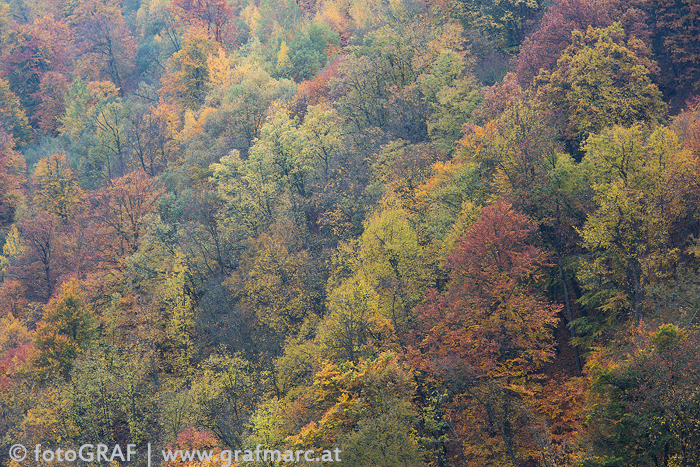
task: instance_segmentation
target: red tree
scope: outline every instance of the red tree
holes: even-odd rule
[[[443,293],[433,290],[427,295],[425,305],[418,308],[422,328],[415,354],[417,366],[447,384],[453,395],[449,418],[455,422],[454,431],[467,441],[462,448],[467,457],[482,463],[508,460],[515,465],[524,458],[529,433],[523,421],[524,405],[535,389],[530,377],[541,365],[553,357],[554,345],[552,331],[560,306],[544,301],[537,285],[541,270],[548,265],[547,254],[527,241],[536,228],[526,217],[504,202],[483,208],[480,221],[470,228],[448,260],[451,276],[447,291]],[[483,451],[478,445],[492,447]]]
[[[36,113],[43,100],[51,97],[49,87],[40,88],[46,72],[67,76],[74,58],[72,47],[72,37],[68,24],[62,19],[57,21],[50,15],[43,18],[36,19],[33,24],[15,25],[7,32],[0,63],[0,75],[7,79],[11,90],[18,95],[30,121],[34,127],[38,127],[40,118]]]
[[[235,35],[236,29],[233,23],[234,15],[234,11],[226,0],[174,0],[172,4],[180,14],[185,22],[191,25],[199,25],[206,29],[214,38],[219,44],[228,45],[235,40]]]
[[[17,266],[8,268],[8,275],[20,277],[27,287],[28,292],[35,301],[47,301],[52,295],[56,286],[60,282],[59,277],[68,270],[69,257],[68,244],[60,231],[61,222],[55,215],[43,212],[33,218],[19,223],[20,232],[27,248],[23,255],[17,260]]]
[[[141,171],[135,171],[112,182],[110,186],[93,192],[91,201],[93,206],[92,217],[95,238],[94,249],[102,254],[103,259],[113,265],[120,265],[124,258],[131,255],[137,251],[142,236],[145,231],[146,215],[155,211],[157,199],[166,191],[156,179],[150,177]]]

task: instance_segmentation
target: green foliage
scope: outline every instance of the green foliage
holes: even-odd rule
[[[338,34],[331,29],[326,23],[316,20],[295,32],[294,37],[288,45],[283,40],[280,44],[280,49],[278,53],[277,69],[280,76],[293,78],[298,82],[313,78],[327,63],[330,56],[329,52],[338,48]],[[283,46],[287,50],[282,50]]]
[[[264,373],[255,372],[250,362],[239,356],[232,356],[225,353],[220,353],[211,356],[201,364],[193,379],[190,391],[191,407],[197,425],[210,429],[229,449],[243,449],[244,433],[263,389]]]
[[[448,3],[451,14],[458,19],[466,29],[475,29],[496,43],[496,47],[507,52],[517,51],[519,45],[524,36],[528,20],[541,9],[543,3],[536,0],[509,0],[503,1],[484,0],[480,1]]]
[[[422,75],[419,79],[425,98],[433,106],[433,113],[428,120],[428,133],[431,139],[442,152],[450,153],[454,151],[456,142],[462,136],[462,125],[469,121],[474,110],[481,100],[481,96],[475,78],[464,73],[466,67],[464,58],[459,54],[452,51],[443,51],[437,59],[431,71]]]
[[[134,347],[121,350],[107,347],[99,350],[94,350],[76,360],[71,373],[71,381],[64,395],[70,403],[68,419],[76,428],[79,434],[74,440],[86,443],[108,443],[118,441],[123,435],[119,430],[124,429],[128,430],[128,439],[135,444],[140,444],[152,438],[158,428],[155,417],[158,400],[155,396],[156,389],[148,376],[153,369],[148,366],[153,362],[152,356],[140,349]]]
[[[691,2],[557,0],[546,13],[540,0],[258,0],[126,0],[13,1],[0,5],[0,278],[0,451],[14,444],[150,443],[154,447],[205,448],[340,449],[343,464],[356,466],[539,465],[677,466],[698,464],[697,322],[700,306],[698,231],[700,115],[696,101],[672,121],[673,132],[663,126],[667,103],[674,109],[688,96],[697,73],[697,19]],[[513,74],[490,88],[478,80],[501,75],[529,31],[537,31],[517,66],[545,68],[531,88],[521,88]],[[35,144],[29,123],[44,135]]]
[[[581,168],[589,179],[595,194],[596,211],[589,216],[581,232],[583,244],[591,253],[582,263],[579,276],[586,293],[581,302],[591,309],[598,308],[609,316],[619,316],[631,312],[638,321],[642,315],[646,287],[663,280],[673,267],[681,245],[674,245],[671,239],[684,223],[690,221],[689,201],[694,195],[696,188],[694,164],[680,148],[676,137],[664,126],[651,133],[637,126],[627,129],[615,127],[590,138],[586,145],[587,152]]]
[[[592,441],[602,455],[590,461],[587,465],[637,465],[642,467],[660,465],[692,465],[700,459],[697,444],[700,433],[698,429],[698,410],[700,399],[697,389],[698,379],[693,363],[698,355],[698,335],[695,330],[685,331],[673,325],[664,325],[645,336],[640,336],[640,342],[628,351],[623,360],[615,364],[600,352],[590,363],[592,383],[591,402],[589,413]]]

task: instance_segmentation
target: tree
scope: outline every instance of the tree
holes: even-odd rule
[[[83,2],[76,2],[69,7],[67,18],[74,31],[76,44],[79,58],[78,64],[82,76],[90,80],[100,80],[109,78],[123,95],[132,71],[136,44],[130,30],[123,18],[121,3],[117,0],[88,0]]]
[[[499,2],[495,1],[463,2],[446,2],[451,14],[460,21],[465,30],[475,29],[495,43],[494,45],[505,52],[516,50],[524,36],[528,22],[541,8],[543,3],[535,0],[509,0]]]
[[[366,358],[380,350],[386,350],[392,347],[395,341],[395,332],[389,320],[380,314],[376,293],[364,277],[352,277],[330,291],[328,295],[327,306],[328,313],[318,325],[317,336],[317,341],[325,358],[335,362],[357,362],[362,358]]]
[[[38,127],[43,133],[54,137],[58,135],[58,129],[60,125],[60,120],[65,112],[65,103],[69,88],[68,80],[63,74],[55,72],[46,72],[41,79],[37,96],[38,104],[34,116],[37,122]]]
[[[212,137],[220,137],[226,141],[226,147],[232,147],[238,150],[243,159],[247,159],[249,149],[259,136],[270,106],[275,101],[284,102],[290,100],[296,90],[293,82],[285,79],[276,80],[260,66],[249,64],[242,64],[234,69],[234,77],[233,84],[225,93],[220,107],[211,126],[217,131]]]
[[[418,307],[420,322],[416,358],[418,367],[445,382],[453,398],[448,411],[456,416],[456,434],[460,437],[464,454],[468,459],[483,459],[479,462],[509,462],[515,467],[530,455],[526,425],[527,401],[536,389],[532,374],[553,357],[553,329],[560,306],[547,302],[537,290],[537,281],[547,263],[547,254],[526,241],[535,228],[525,216],[503,202],[482,209],[480,220],[470,228],[448,260],[451,274],[447,290],[443,294],[433,289],[426,294],[425,305]]]
[[[697,388],[700,383],[695,363],[700,356],[700,337],[695,329],[683,329],[671,324],[665,324],[649,331],[642,326],[638,331],[638,342],[625,352],[620,359],[614,359],[603,351],[596,352],[589,365],[591,373],[591,394],[588,415],[590,422],[590,436],[599,456],[589,465],[636,465],[641,467],[665,465],[694,465],[700,461],[698,418],[698,408],[700,404]]]
[[[35,192],[32,200],[38,207],[47,212],[57,216],[66,223],[74,214],[83,197],[83,193],[73,175],[73,171],[69,162],[64,154],[56,153],[37,162],[34,173],[32,183]]]
[[[7,81],[0,77],[0,129],[3,133],[13,135],[17,144],[23,144],[31,142],[32,136],[30,127],[25,113],[21,106],[19,98],[11,90]]]
[[[43,102],[59,95],[53,94],[45,83],[43,90],[40,83],[45,80],[46,74],[69,75],[74,60],[71,32],[64,19],[55,20],[51,14],[43,18],[36,18],[32,24],[12,26],[4,41],[0,74],[7,78],[11,90],[18,95],[32,126],[38,127],[40,122],[39,110]]]
[[[674,107],[690,96],[698,91],[697,81],[700,74],[698,63],[700,56],[700,18],[693,2],[677,2],[666,0],[655,1],[643,0],[635,0],[629,5],[620,6],[622,10],[631,7],[641,12],[650,36],[648,42],[654,52],[654,56],[661,65],[660,84],[665,94],[671,98]]]
[[[18,224],[22,238],[26,246],[25,252],[18,258],[16,266],[9,268],[8,273],[19,276],[27,286],[29,296],[35,298],[39,301],[48,301],[53,294],[55,286],[59,283],[60,277],[68,270],[70,249],[59,227],[62,223],[60,219],[52,214],[41,212],[33,218],[23,220]]]
[[[116,180],[108,186],[92,193],[90,200],[94,210],[93,219],[97,231],[98,251],[104,250],[105,260],[115,265],[121,265],[124,259],[137,251],[146,227],[147,215],[155,211],[158,199],[164,194],[165,190],[156,179],[151,178],[142,171],[135,171]]]
[[[528,215],[538,224],[545,244],[553,250],[556,259],[567,322],[571,323],[574,318],[572,287],[575,273],[570,265],[575,262],[575,255],[580,253],[578,229],[582,227],[587,214],[592,208],[589,201],[591,193],[584,176],[568,155],[562,154],[557,131],[551,114],[543,112],[535,100],[528,99],[525,92],[515,92],[501,111],[500,116],[481,127],[475,126],[468,130],[458,146],[459,154],[479,164],[479,170],[484,184],[489,186],[504,200],[513,204],[515,208]],[[578,349],[574,348],[577,373],[581,374],[582,367],[578,357]],[[569,323],[572,338],[576,337],[575,327]]]
[[[70,374],[74,359],[89,348],[95,335],[95,318],[92,312],[88,309],[82,294],[82,287],[79,281],[74,280],[66,283],[62,286],[59,294],[46,305],[42,321],[38,323],[34,341],[38,354],[32,363],[35,368],[45,374],[55,372],[67,379]]]
[[[467,66],[467,60],[459,54],[452,51],[443,51],[438,57],[432,70],[428,73],[424,73],[419,79],[423,93],[433,109],[433,113],[428,120],[428,133],[431,139],[443,152],[450,153],[454,151],[456,141],[462,136],[462,126],[470,120],[473,112],[482,97],[477,88],[475,79],[470,72],[465,73]]]
[[[177,107],[172,103],[161,100],[155,105],[149,105],[147,110],[136,112],[129,127],[129,141],[138,164],[144,172],[153,177],[170,167],[176,166],[181,161],[179,152],[180,146],[177,135],[183,125]]]
[[[285,339],[295,336],[306,323],[315,321],[321,311],[322,293],[316,283],[322,280],[316,273],[313,257],[300,244],[300,239],[294,237],[295,230],[292,224],[287,222],[279,222],[271,228],[269,233],[263,233],[255,239],[250,239],[245,252],[241,256],[239,270],[226,281],[229,288],[238,298],[243,308],[246,312],[256,316],[259,327],[257,331],[262,351],[277,354]]]
[[[625,39],[624,31],[619,23],[604,29],[589,28],[586,32],[576,31],[572,32],[572,44],[564,50],[553,72],[542,70],[535,81],[542,100],[556,112],[561,114],[564,137],[573,152],[577,152],[587,137],[612,124],[631,125],[639,120],[653,124],[660,123],[666,112],[666,106],[658,89],[651,81],[650,75],[656,66],[646,58],[644,44],[635,38]]]
[[[184,109],[196,110],[204,102],[204,98],[209,89],[210,78],[207,58],[217,50],[217,45],[208,32],[200,27],[191,26],[184,35],[182,48],[168,59],[168,70],[162,77],[163,86],[162,92],[172,95]]]
[[[14,142],[12,137],[0,129],[0,228],[6,228],[13,221],[15,211],[24,196],[24,186],[26,179],[26,163],[23,156],[18,152],[13,149]]]
[[[582,301],[590,310],[598,309],[614,323],[620,315],[632,314],[637,322],[644,316],[645,288],[652,284],[664,281],[664,276],[671,271],[683,245],[698,222],[693,206],[697,195],[696,164],[681,148],[676,137],[664,126],[650,133],[638,125],[628,129],[614,127],[588,139],[582,167],[587,173],[594,191],[596,209],[588,218],[581,232],[583,245],[591,252],[581,266],[578,275],[585,291]]]
[[[172,2],[172,7],[179,12],[183,20],[191,25],[197,25],[205,28],[220,45],[235,45],[235,39],[236,27],[234,24],[234,19],[235,11],[226,0],[176,0]]]
[[[250,363],[239,356],[232,356],[225,353],[221,353],[211,356],[200,365],[199,370],[194,376],[190,392],[191,400],[191,406],[194,412],[197,425],[206,428],[216,435],[223,443],[231,449],[243,449],[243,434],[263,387],[260,375],[255,373]]]
[[[416,431],[414,427],[417,416],[416,409],[410,402],[414,392],[410,372],[394,354],[384,352],[374,358],[353,363],[335,364],[328,363],[315,375],[312,390],[314,395],[313,408],[319,413],[294,436],[287,439],[295,448],[320,447],[327,449],[337,446],[341,450],[343,463],[352,466],[372,465],[386,467],[399,465],[410,466],[424,465]]]
[[[586,31],[589,27],[596,28],[604,28],[611,25],[610,13],[606,9],[603,3],[590,0],[557,0],[546,10],[537,30],[521,44],[517,60],[517,72],[518,82],[525,87],[531,85],[533,78],[539,74],[541,70],[551,71],[555,67],[562,52],[571,45],[573,30]]]

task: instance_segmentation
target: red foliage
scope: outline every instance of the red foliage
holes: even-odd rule
[[[193,427],[188,427],[177,435],[176,446],[167,445],[167,449],[172,451],[179,450],[185,451],[186,450],[213,451],[216,455],[222,451],[218,446],[218,440],[213,434],[205,430],[199,430]],[[161,465],[165,467],[181,467],[188,464],[179,459],[178,460],[165,462]],[[198,461],[197,456],[194,461]]]
[[[6,388],[14,374],[30,360],[35,346],[31,343],[25,343],[9,349],[5,353],[0,360],[0,391]]]
[[[80,70],[83,78],[89,81],[97,81],[109,78],[121,92],[135,64],[136,42],[129,28],[124,19],[120,2],[112,0],[85,0],[78,3],[68,18],[75,35],[75,42],[78,53]]]
[[[103,188],[92,193],[91,198],[92,211],[90,215],[92,224],[93,246],[95,253],[100,252],[102,259],[113,266],[121,265],[124,258],[136,252],[139,246],[140,239],[145,229],[146,215],[155,211],[157,199],[166,191],[156,179],[150,177],[140,170],[126,175],[112,182],[110,186]]]
[[[47,301],[52,295],[61,275],[66,272],[70,256],[68,249],[69,242],[61,235],[60,228],[61,222],[56,216],[42,211],[32,219],[24,220],[19,223],[19,229],[27,248],[17,262],[17,266],[8,268],[8,275],[16,275],[26,284],[29,296],[32,301]]]
[[[330,80],[337,76],[338,64],[338,59],[335,59],[331,64],[324,69],[314,78],[299,84],[297,95],[297,98],[305,99],[308,105],[316,105],[320,103],[328,101],[330,94]]]
[[[236,28],[233,22],[235,14],[233,9],[226,0],[173,0],[172,5],[181,15],[184,22],[193,25],[198,25],[204,27],[214,38],[219,44],[226,45],[235,45],[236,37]]]
[[[37,105],[34,114],[34,120],[43,133],[53,136],[58,136],[59,118],[63,116],[65,109],[65,99],[68,93],[69,81],[63,74],[55,72],[46,72],[42,77],[39,86],[39,91],[34,95]]]
[[[53,16],[49,15],[43,18],[36,19],[33,24],[15,25],[8,31],[0,63],[0,75],[7,78],[12,91],[19,96],[22,104],[32,125],[38,127],[40,117],[36,115],[37,107],[42,103],[42,98],[48,98],[48,88],[43,90],[42,95],[41,83],[46,73],[58,73],[64,75],[69,75],[74,56],[71,32],[68,25],[63,19],[55,20]]]
[[[543,300],[534,283],[542,270],[547,264],[547,254],[525,241],[537,229],[524,215],[512,209],[510,205],[500,202],[483,209],[480,222],[471,227],[456,249],[448,259],[448,266],[452,271],[448,291],[443,293],[433,290],[426,296],[426,304],[418,309],[425,339],[419,344],[430,360],[428,367],[441,375],[455,370],[464,371],[472,378],[496,377],[506,375],[525,375],[553,356],[553,342],[551,330],[560,307]]]
[[[531,84],[534,77],[538,74],[540,69],[551,70],[556,63],[562,51],[571,44],[571,34],[573,30],[586,31],[589,26],[596,28],[609,26],[612,22],[611,15],[605,8],[604,2],[592,0],[555,0],[554,4],[548,9],[543,18],[538,29],[531,37],[526,39],[521,45],[516,67],[518,79],[521,85],[527,86]]]

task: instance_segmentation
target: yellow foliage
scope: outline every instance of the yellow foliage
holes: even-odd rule
[[[41,159],[37,164],[33,179],[35,190],[34,202],[42,209],[56,215],[65,220],[72,216],[83,195],[82,191],[74,177],[70,164],[65,155],[57,153],[47,158]]]
[[[88,83],[87,88],[92,98],[91,101],[92,104],[110,99],[119,99],[119,89],[110,81],[92,81]]]
[[[31,342],[32,338],[31,334],[27,328],[10,312],[5,316],[0,319],[0,354],[1,354],[10,348],[18,344],[25,344]]]
[[[15,225],[12,225],[6,237],[2,253],[0,256],[0,272],[4,271],[6,267],[12,264],[12,262],[24,252],[24,246],[20,240],[18,231]]]
[[[261,15],[260,11],[254,3],[250,3],[241,13],[241,16],[248,27],[251,31],[255,31],[259,20],[261,19]]]
[[[194,111],[189,110],[185,112],[185,120],[184,127],[179,136],[182,140],[186,141],[200,134],[204,131],[204,127],[208,118],[217,113],[217,109],[209,107],[206,107],[200,114],[199,118],[195,117]]]
[[[289,57],[289,48],[286,43],[286,41],[282,41],[278,54],[277,59],[277,64],[278,68],[288,67],[292,65]]]
[[[463,165],[461,162],[453,161],[437,161],[432,165],[433,176],[424,183],[419,186],[416,190],[416,198],[420,201],[426,198],[439,186],[449,181],[455,172]]]
[[[233,72],[225,52],[220,46],[218,52],[216,55],[210,53],[207,59],[207,65],[211,82],[212,85],[218,87],[226,87],[232,82]]]

